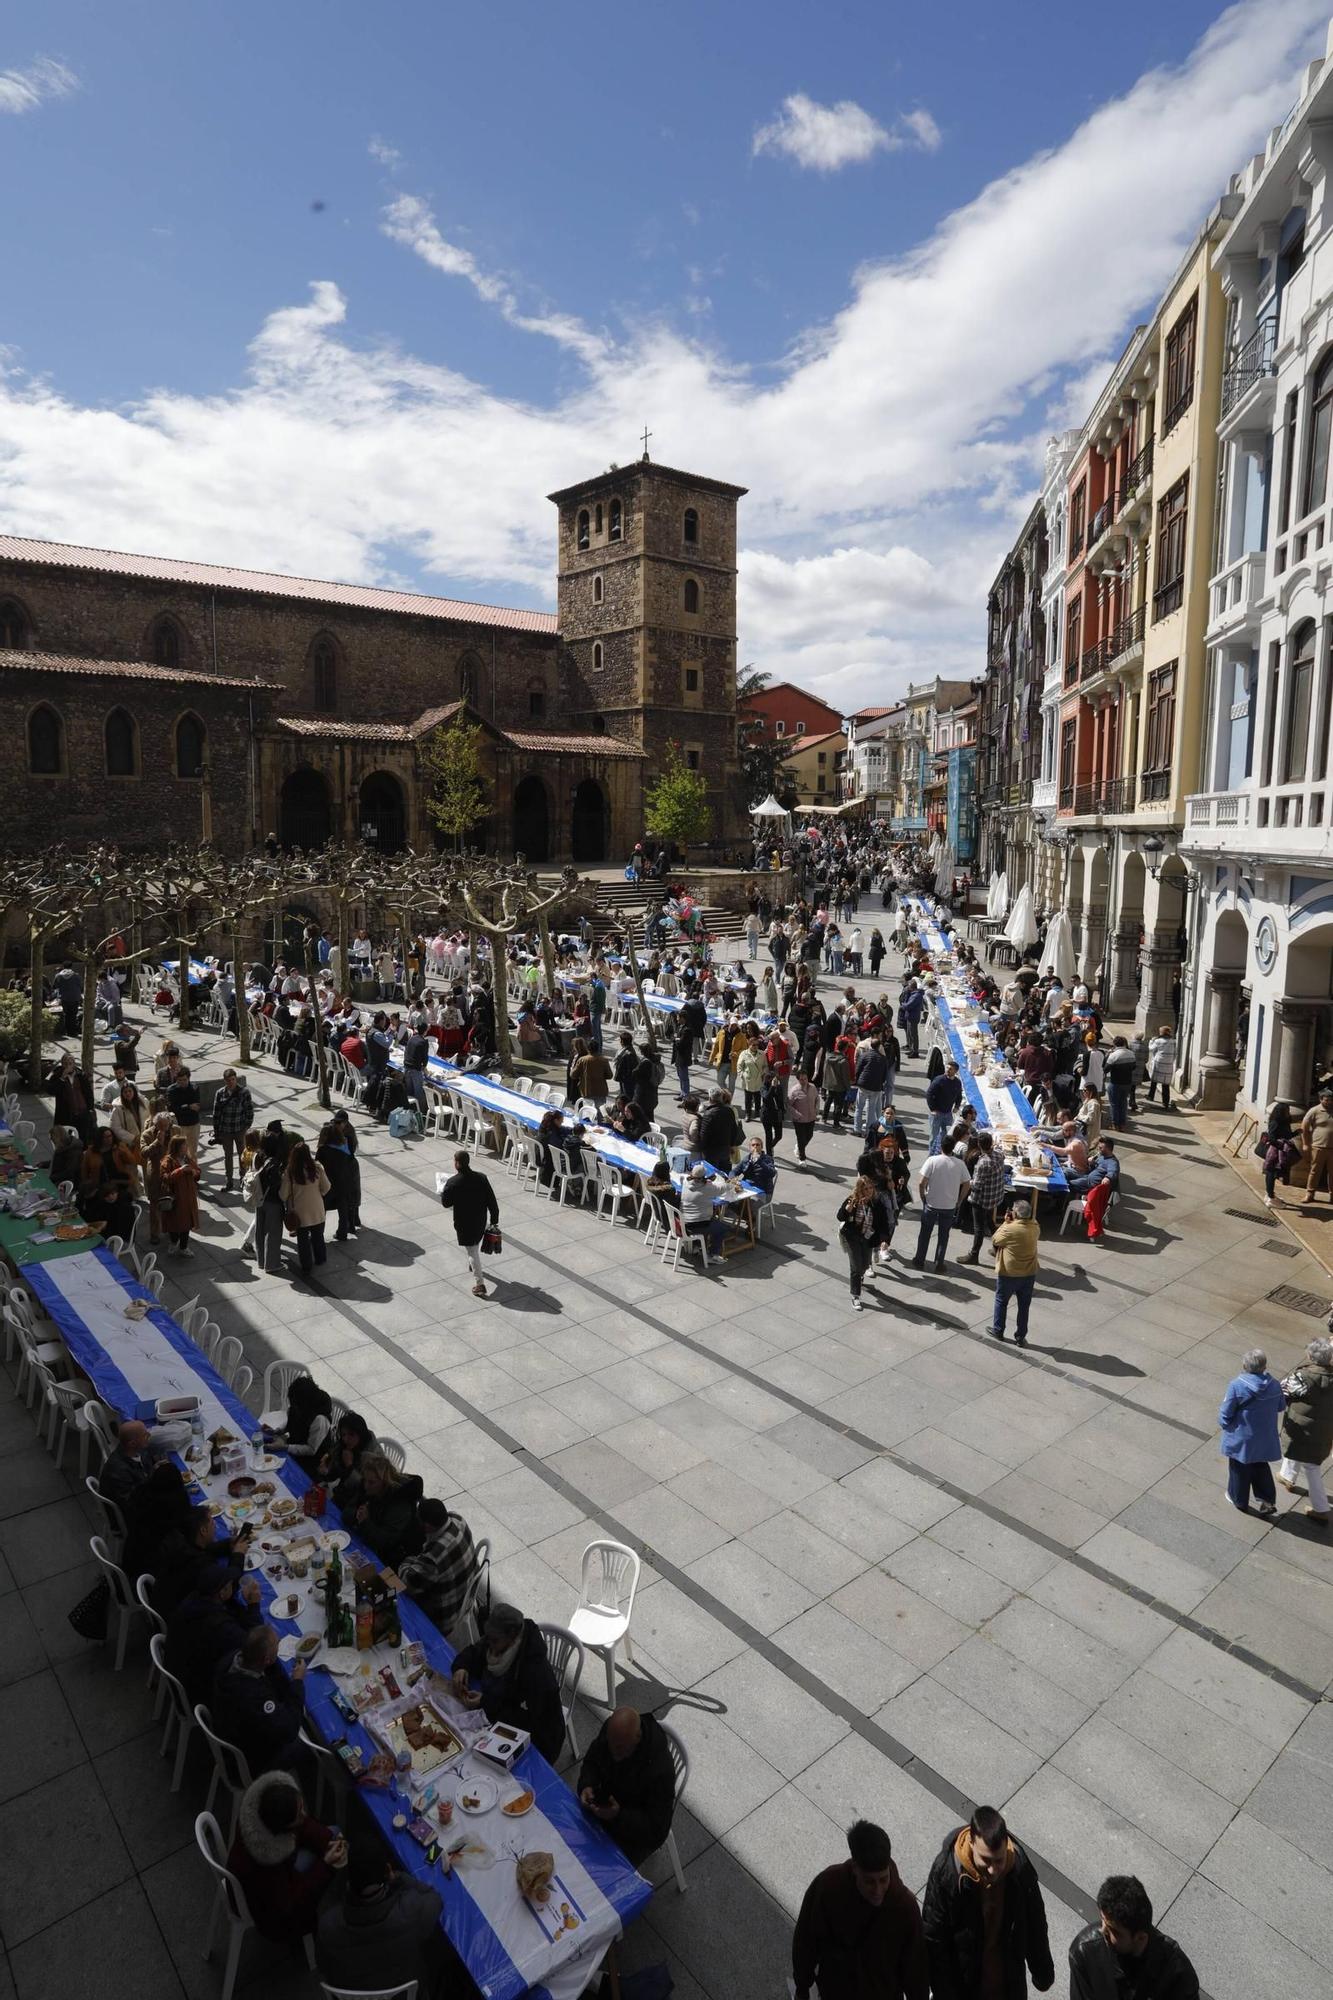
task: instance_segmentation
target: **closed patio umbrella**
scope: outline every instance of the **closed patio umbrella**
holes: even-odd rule
[[[1043,972],[1053,972],[1066,987],[1074,977],[1076,964],[1072,929],[1067,911],[1061,908],[1051,919],[1041,956],[1039,969]]]
[[[1025,883],[1020,890],[1002,934],[1022,952],[1037,942],[1038,932],[1034,902],[1030,886]]]

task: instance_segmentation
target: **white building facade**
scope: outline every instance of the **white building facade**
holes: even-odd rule
[[[1208,689],[1200,774],[1205,788],[1189,797],[1180,854],[1197,876],[1192,945],[1207,982],[1189,1029],[1186,1070],[1207,1105],[1239,1105],[1259,1116],[1275,1097],[1303,1109],[1333,1058],[1333,780],[1329,768],[1333,666],[1333,33],[1328,57],[1308,69],[1296,108],[1234,185],[1243,203],[1215,252],[1229,313],[1227,362],[1220,396],[1218,520],[1207,626]]]
[[[1041,747],[1039,774],[1033,782],[1031,801],[1034,827],[1039,835],[1044,827],[1053,831],[1056,813],[1060,707],[1063,688],[1068,511],[1067,485],[1070,469],[1080,446],[1081,431],[1071,430],[1048,440],[1041,500],[1047,530],[1047,565],[1041,582],[1046,651],[1040,715]],[[1034,840],[1036,870],[1033,892],[1039,912],[1051,913],[1060,901],[1061,856],[1052,839]],[[1019,884],[1009,885],[1016,896]]]

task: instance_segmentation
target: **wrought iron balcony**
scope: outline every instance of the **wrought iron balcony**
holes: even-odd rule
[[[1246,395],[1256,382],[1275,373],[1274,361],[1277,335],[1277,314],[1270,314],[1256,324],[1254,331],[1235,352],[1224,374],[1221,410],[1224,417]]]
[[[1101,640],[1083,652],[1080,663],[1079,678],[1080,682],[1087,681],[1103,670],[1108,663],[1107,640]]]
[[[1136,786],[1134,777],[1130,775],[1106,782],[1100,788],[1098,809],[1102,814],[1111,815],[1133,811],[1135,804]]]
[[[1116,626],[1106,643],[1108,664],[1112,663],[1143,642],[1146,622],[1146,606],[1141,606]]]
[[[1114,523],[1118,509],[1114,497],[1109,497],[1098,509],[1093,518],[1088,536],[1088,548],[1092,548],[1100,538]]]
[[[1153,438],[1149,439],[1129,465],[1118,490],[1118,507],[1123,510],[1150,478],[1153,465]]]

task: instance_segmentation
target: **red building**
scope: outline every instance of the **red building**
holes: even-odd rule
[[[840,712],[791,683],[781,682],[767,688],[760,693],[740,700],[737,705],[738,722],[744,727],[748,725],[751,740],[757,743],[796,737],[824,735],[841,731],[843,718]]]

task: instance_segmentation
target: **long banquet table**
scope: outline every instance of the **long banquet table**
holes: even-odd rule
[[[649,1900],[651,1889],[599,1827],[585,1816],[573,1792],[532,1747],[514,1765],[513,1779],[471,1752],[444,1770],[439,1795],[455,1797],[481,1772],[498,1779],[498,1801],[483,1815],[465,1818],[456,1808],[453,1825],[438,1831],[443,1849],[466,1834],[483,1847],[445,1875],[407,1831],[392,1825],[406,1807],[391,1789],[358,1788],[400,1868],[433,1886],[443,1898],[442,1928],[486,2000],[514,2000],[528,1992],[554,2000],[575,2000],[590,1981],[607,1947]],[[199,1396],[206,1434],[223,1427],[245,1440],[256,1422],[181,1328],[102,1246],[52,1265],[20,1262],[21,1274],[102,1400],[122,1419],[153,1416],[159,1397]],[[335,1680],[317,1654],[305,1681],[307,1716],[327,1744],[345,1736],[369,1760],[377,1747],[363,1723],[345,1721],[331,1699]],[[417,1643],[442,1680],[452,1672],[454,1650],[407,1596],[399,1598],[404,1644]],[[528,1850],[550,1852],[557,1866],[551,1902],[540,1910],[518,1894],[515,1860]],[[305,1587],[306,1604],[295,1621],[280,1614],[271,1580],[262,1566],[255,1568],[267,1614],[282,1635],[323,1632],[323,1607],[314,1587]],[[465,1743],[485,1722],[435,1687],[431,1693]],[[382,1644],[361,1654],[362,1667],[343,1688],[356,1687],[385,1664],[402,1671],[396,1651]],[[311,1484],[299,1467],[280,1457],[266,1475],[298,1499]],[[210,1498],[227,1504],[226,1481],[188,1464],[184,1468]],[[524,1816],[510,1819],[499,1808],[519,1786],[532,1787],[536,1803]],[[379,1561],[351,1535],[344,1560],[380,1569]],[[317,1523],[323,1534],[341,1527],[332,1509]],[[126,1318],[125,1307],[137,1299],[149,1307],[144,1317]],[[404,1706],[421,1699],[421,1685],[404,1693]],[[398,1707],[391,1701],[373,1714],[386,1720]]]
[[[21,1162],[0,1160],[0,1186],[19,1196],[39,1193],[48,1198],[44,1211],[23,1216],[7,1208],[0,1209],[0,1254],[15,1264],[49,1262],[86,1251],[96,1232],[69,1240],[58,1239],[43,1219],[43,1214],[58,1214],[62,1223],[83,1227],[74,1207],[62,1205],[48,1173],[33,1165],[31,1146],[21,1141],[0,1115],[0,1146],[21,1157]]]

